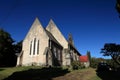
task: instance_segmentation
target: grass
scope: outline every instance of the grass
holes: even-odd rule
[[[5,78],[6,78],[14,73],[14,72],[23,71],[33,68],[31,69],[41,68],[39,67],[10,67],[8,68],[0,68],[0,80],[4,79]]]
[[[55,68],[46,68],[36,67],[32,66],[34,67],[20,67],[4,68],[0,68],[0,80],[120,80],[120,72],[108,71],[109,72],[104,71],[96,72],[96,70],[92,68],[89,68],[77,70],[69,71],[68,69],[64,68],[57,67]]]
[[[49,68],[45,68],[35,67],[15,67],[13,68],[1,68],[0,75],[0,80],[51,80],[52,78],[65,75],[67,73],[69,73],[68,69],[64,69],[60,67],[51,68],[53,67]]]

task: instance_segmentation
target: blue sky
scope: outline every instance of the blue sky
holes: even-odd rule
[[[50,19],[54,19],[53,20],[56,24],[65,37],[67,38],[69,33],[72,33],[74,41],[74,43],[76,47],[82,55],[85,55],[87,51],[90,51],[92,56],[95,57],[101,57],[106,58],[108,57],[103,57],[101,53],[100,55],[100,50],[104,45],[106,43],[115,43],[120,44],[120,19],[116,10],[115,11],[115,6],[116,0],[0,0],[0,27],[2,28],[11,34],[12,38],[17,42],[24,39],[33,22],[36,17],[38,17],[43,26],[46,27]]]

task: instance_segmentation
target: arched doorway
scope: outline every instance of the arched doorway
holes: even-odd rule
[[[53,62],[52,64],[53,59],[52,61],[52,55],[50,51],[48,50],[47,54],[46,55],[46,65],[48,66],[52,66]]]

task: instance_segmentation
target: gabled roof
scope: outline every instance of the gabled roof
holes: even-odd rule
[[[26,39],[31,32],[33,30],[37,28],[37,27],[41,27],[39,28],[43,29],[44,32],[44,29],[38,18],[36,17],[29,30],[27,34],[27,36],[26,34],[24,41]]]
[[[41,23],[37,17],[36,17],[30,29],[31,30],[37,27],[38,26],[42,28],[43,29],[44,29]]]
[[[51,28],[56,28],[60,31],[52,19],[51,18],[46,28],[47,30],[51,31],[53,29]]]
[[[67,41],[61,32],[52,19],[51,18],[46,28],[46,30],[48,30],[55,38],[64,48],[68,48],[68,42]]]
[[[45,29],[46,32],[50,40],[51,40],[57,44],[62,47],[61,45],[54,37],[49,31]]]
[[[88,56],[80,56],[80,62],[88,62]]]

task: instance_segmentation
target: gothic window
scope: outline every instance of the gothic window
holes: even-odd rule
[[[54,52],[55,58],[57,56],[56,52],[56,48],[54,46]]]
[[[70,54],[68,52],[66,55],[66,58],[70,58]]]
[[[34,44],[33,51],[33,55],[35,55],[35,51],[36,45],[36,38],[34,38]]]
[[[71,49],[70,52],[70,56],[73,57],[73,53]]]
[[[30,43],[30,56],[32,52],[32,40]]]
[[[51,50],[51,40],[49,40],[49,46]]]
[[[77,61],[77,53],[75,56],[75,60]]]
[[[64,49],[64,53],[68,53],[68,49]]]
[[[37,54],[39,54],[39,41],[38,39],[37,48]]]
[[[74,51],[70,50],[70,56],[72,62],[73,60],[73,52]]]
[[[59,55],[61,54],[59,49],[58,52],[58,59],[59,61],[61,56]]]

